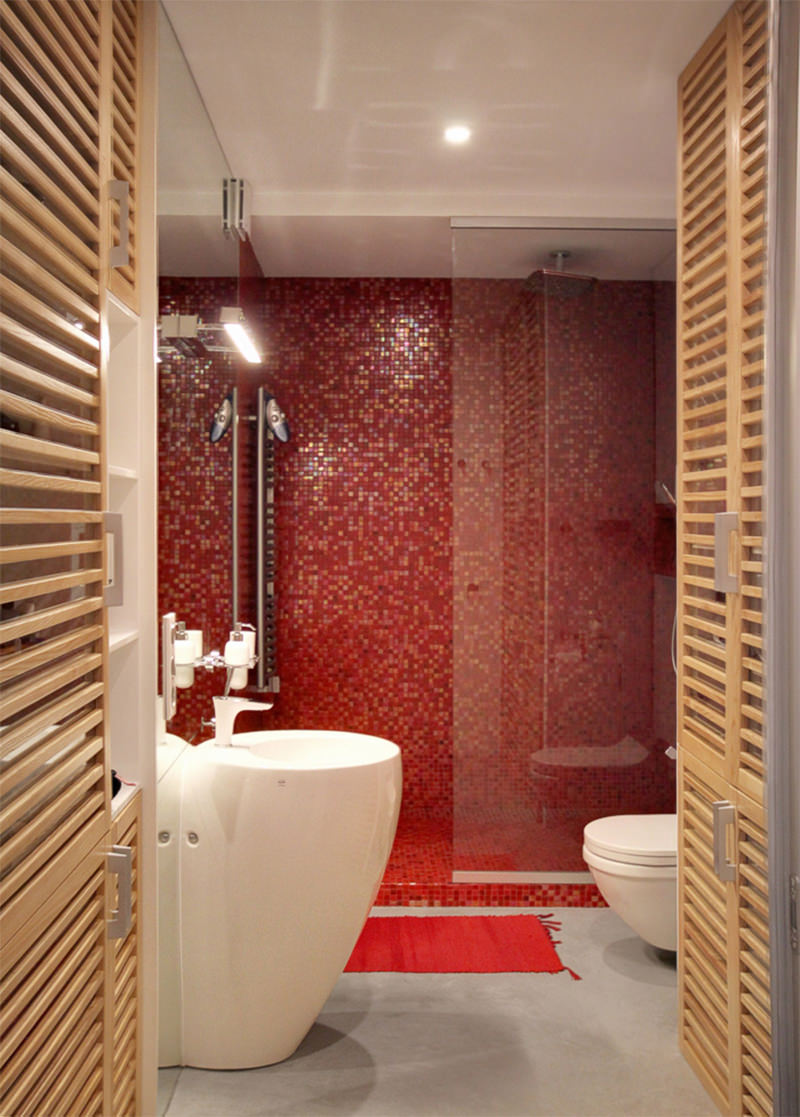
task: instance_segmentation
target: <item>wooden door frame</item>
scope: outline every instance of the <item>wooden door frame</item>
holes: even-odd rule
[[[777,65],[773,68],[770,129],[774,139],[771,157],[768,298],[771,309],[769,324],[767,439],[768,452],[767,491],[770,542],[767,571],[767,660],[770,672],[767,721],[770,735],[768,793],[770,868],[770,916],[774,1102],[776,1114],[800,1112],[800,955],[792,948],[790,936],[791,908],[789,881],[792,874],[800,875],[800,311],[800,249],[797,242],[800,231],[800,113],[798,107],[800,56],[800,6],[781,0],[770,0],[770,15]]]

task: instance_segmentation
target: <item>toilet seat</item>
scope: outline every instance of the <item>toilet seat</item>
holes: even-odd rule
[[[651,815],[623,815],[600,818],[586,825],[584,829],[584,850],[598,857],[614,862],[631,865],[661,867],[675,867],[677,863],[677,819],[675,814],[655,814]]]

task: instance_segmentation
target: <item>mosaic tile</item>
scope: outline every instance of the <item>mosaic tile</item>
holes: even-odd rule
[[[670,542],[656,537],[654,478],[657,433],[666,442],[661,400],[674,386],[674,329],[669,306],[672,284],[580,281],[538,274],[533,281],[454,281],[454,366],[454,733],[455,867],[475,868],[474,835],[484,833],[484,857],[506,855],[516,869],[579,870],[582,824],[601,814],[674,809],[674,771],[662,754],[667,742],[655,732],[654,664],[668,662],[668,642],[655,643],[664,626],[655,614],[654,582],[659,545],[668,552]],[[643,763],[615,769],[572,764],[550,768],[545,779],[530,772],[536,750],[612,746],[632,736],[646,748]],[[664,726],[669,689],[661,685],[659,727]],[[473,416],[489,418],[484,429]]]
[[[595,886],[452,885],[451,868],[540,869],[563,848],[562,868],[579,864],[581,811],[672,809],[672,770],[660,762],[661,729],[670,724],[671,695],[662,636],[669,623],[670,538],[653,507],[654,471],[669,473],[671,416],[662,401],[670,389],[674,284],[597,284],[590,318],[576,316],[574,299],[506,281],[248,279],[248,312],[267,341],[266,364],[255,372],[220,353],[199,361],[170,356],[159,367],[159,613],[170,609],[206,634],[206,649],[222,647],[232,622],[230,554],[231,438],[212,446],[207,434],[213,411],[234,384],[240,388],[242,415],[252,415],[257,384],[275,394],[290,420],[292,441],[276,446],[277,658],[281,687],[268,727],[341,728],[386,736],[402,745],[404,767],[403,838],[382,886],[382,903],[481,904],[597,904]],[[653,754],[650,766],[613,777],[574,772],[547,790],[548,830],[529,770],[530,753],[543,744],[609,743],[632,731]],[[162,312],[200,313],[207,320],[238,299],[236,281],[163,278]],[[199,672],[193,689],[181,692],[173,730],[195,741],[204,738],[222,676]],[[244,533],[253,530],[253,440],[247,418],[241,429],[240,514]],[[241,548],[241,620],[254,620],[254,570],[249,548]],[[246,715],[236,729],[260,726],[261,715]],[[564,368],[556,377],[548,364],[558,353]]]

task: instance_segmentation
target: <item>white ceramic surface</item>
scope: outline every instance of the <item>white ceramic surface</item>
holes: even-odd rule
[[[675,816],[655,815],[651,816],[621,816],[598,820],[585,826],[583,856],[601,893],[609,906],[645,941],[659,949],[677,951],[677,834],[674,825]],[[641,847],[638,857],[634,843],[637,833]],[[649,837],[646,831],[649,823],[653,829]]]
[[[156,750],[158,779],[157,798],[157,828],[158,832],[157,855],[159,903],[158,934],[158,1013],[159,1017],[158,1048],[159,1067],[172,1066],[181,1063],[181,1046],[180,937],[178,893],[179,888],[180,810],[182,780],[180,759],[189,746],[185,740],[163,731]]]
[[[221,1070],[277,1063],[292,1054],[313,1023],[343,969],[375,900],[396,831],[402,784],[400,751],[392,742],[359,734],[313,731],[280,731],[234,734],[233,747],[221,748],[208,741],[181,754],[180,886],[179,891],[182,974],[182,1064]]]

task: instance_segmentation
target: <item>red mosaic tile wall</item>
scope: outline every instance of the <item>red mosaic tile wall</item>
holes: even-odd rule
[[[505,499],[504,494],[504,393],[503,388],[504,326],[515,287],[506,281],[459,279],[453,282],[453,370],[454,374],[453,417],[454,464],[453,479],[454,585],[454,799],[457,834],[462,813],[469,820],[475,804],[500,801],[506,781],[503,769],[494,765],[492,744],[501,738],[506,696],[503,692],[503,588]]]
[[[675,559],[675,506],[667,502],[656,504],[654,573],[654,645],[653,658],[654,668],[653,721],[655,734],[658,739],[672,742],[675,735],[675,691],[676,679],[671,656],[672,630],[676,604]],[[654,282],[656,415],[655,434],[655,480],[665,482],[674,497],[676,489],[676,347],[675,342],[676,286],[674,282]]]
[[[657,734],[654,704],[654,657],[662,666],[669,647],[655,644],[663,626],[664,602],[654,618],[656,421],[664,429],[657,392],[657,362],[666,386],[675,319],[669,315],[669,285],[583,281],[538,274],[534,282],[495,284],[488,300],[479,282],[460,280],[455,283],[454,410],[489,416],[490,439],[471,446],[478,425],[456,424],[453,437],[456,461],[455,502],[455,867],[461,869],[580,871],[582,825],[603,813],[671,810],[674,802],[674,775]],[[538,750],[610,746],[632,736],[647,750],[643,763],[619,768],[573,765],[549,771],[547,779],[531,780],[530,759]],[[500,699],[495,718],[464,715],[459,708],[476,711],[475,690],[479,680]],[[662,685],[659,729],[666,719],[671,691]],[[470,323],[477,323],[479,345],[471,345]]]
[[[207,434],[213,410],[235,381],[240,387],[242,413],[251,413],[255,388],[263,382],[284,408],[293,436],[289,444],[276,443],[277,661],[282,688],[265,723],[271,728],[338,728],[381,735],[398,742],[404,751],[404,810],[450,814],[452,807],[452,603],[451,486],[452,430],[450,367],[451,302],[449,282],[432,280],[267,280],[261,281],[260,327],[268,345],[265,366],[254,374],[228,358],[164,360],[160,376],[160,612],[172,607],[192,627],[204,627],[214,648],[223,645],[230,623],[230,436],[210,447]],[[233,294],[224,282],[162,279],[162,311],[191,311],[210,321]],[[221,672],[180,693],[175,730],[201,740],[200,717],[211,717],[211,697],[223,683]],[[241,620],[254,620],[252,554],[243,546]],[[254,431],[242,430],[242,511],[252,508],[250,457]],[[261,714],[238,720],[237,730],[262,723]],[[249,314],[259,280],[248,281]]]
[[[505,788],[496,801],[513,810],[530,799],[527,771],[531,750],[542,747],[545,724],[546,663],[547,567],[543,560],[546,541],[548,414],[546,386],[547,341],[544,292],[525,283],[516,285],[511,312],[503,322],[503,448],[502,677],[502,782]]]
[[[230,548],[231,496],[231,435],[213,446],[208,437],[214,411],[235,384],[236,374],[231,362],[214,354],[199,360],[162,354],[159,366],[158,433],[158,615],[172,611],[190,627],[204,630],[206,651],[222,649],[231,626],[232,585]],[[236,305],[237,280],[160,279],[161,313],[200,313],[205,320],[216,320],[219,305]],[[169,728],[193,742],[211,736],[211,730],[202,728],[201,721],[213,716],[212,695],[221,693],[220,676],[197,671],[193,688],[178,691],[178,711]]]
[[[650,283],[594,282],[548,276],[545,286],[548,433],[547,530],[547,663],[544,742],[547,747],[611,745],[629,735],[648,743],[652,732],[652,590],[654,475],[654,338],[653,291]]]
[[[584,740],[622,713],[596,709],[620,658],[602,657],[603,639],[617,641],[636,662],[622,709],[643,732],[669,720],[669,681],[663,678],[654,714],[652,673],[670,594],[653,604],[653,413],[669,380],[670,284],[655,298],[664,320],[654,339],[651,284],[633,294],[600,290],[602,320],[584,328],[561,307],[560,340],[545,332],[543,295],[507,281],[461,281],[451,283],[431,280],[248,280],[248,314],[258,319],[269,344],[265,367],[254,374],[228,357],[166,358],[160,367],[160,502],[159,608],[206,630],[206,649],[222,647],[232,620],[229,536],[231,436],[211,447],[207,433],[215,407],[236,382],[245,414],[259,382],[275,394],[289,417],[293,441],[276,445],[278,657],[281,690],[271,714],[241,719],[236,728],[335,727],[387,735],[404,749],[404,802],[397,856],[378,899],[388,903],[598,903],[593,885],[451,885],[448,869],[584,869],[575,820],[541,822],[527,774],[528,755],[544,738],[545,667],[558,681],[547,718]],[[543,564],[545,407],[558,399],[578,416],[553,460],[562,500],[551,508],[548,526],[572,565],[590,572],[601,552],[604,572],[590,602],[553,577],[558,593],[545,613]],[[161,308],[215,318],[218,307],[239,301],[235,281],[163,279]],[[223,677],[200,672],[193,690],[181,691],[174,731],[201,740]],[[584,622],[604,593],[626,565],[632,565],[643,616],[625,607],[598,627]],[[547,400],[543,370],[557,339],[581,376],[560,383]],[[241,519],[246,527],[253,511],[250,484],[254,437],[245,421],[241,439]],[[254,620],[252,555],[243,548],[241,620]],[[448,860],[429,864],[432,825],[451,833]],[[583,543],[558,530],[584,508],[593,518]],[[648,463],[619,464],[615,440],[631,436]],[[641,475],[628,509],[613,483],[635,465]],[[592,698],[588,731],[570,706],[569,693],[586,689]],[[600,431],[591,427],[583,396],[593,395],[606,419]],[[451,388],[451,335],[456,367],[470,366],[457,391]],[[558,636],[545,663],[544,617]],[[652,367],[654,344],[664,373],[654,393]],[[633,413],[650,416],[632,436]],[[647,355],[649,374],[636,379]]]

